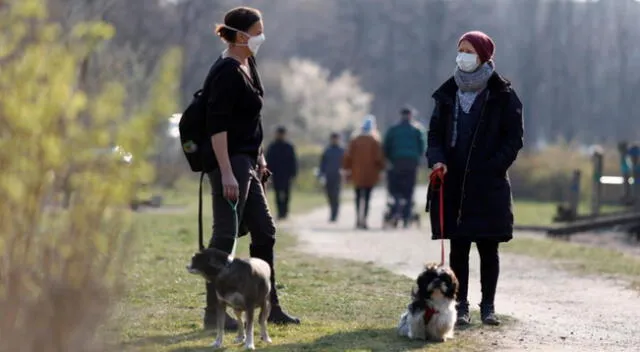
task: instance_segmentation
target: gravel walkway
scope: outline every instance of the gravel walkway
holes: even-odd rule
[[[503,329],[486,328],[481,332],[495,351],[640,351],[640,294],[625,288],[625,282],[603,277],[579,276],[559,269],[552,264],[522,256],[501,254],[501,274],[498,289],[496,309],[499,313],[511,316],[516,320],[513,326]],[[339,223],[328,224],[328,209],[323,208],[293,219],[282,226],[291,228],[300,238],[300,250],[310,254],[368,262],[412,278],[416,277],[425,261],[439,261],[439,242],[430,240],[428,218],[424,213],[421,229],[381,230],[381,221],[386,195],[384,189],[375,189],[372,198],[370,217],[370,231],[354,230],[354,208],[351,202],[344,202]],[[478,253],[472,248],[470,275],[470,301],[474,304],[480,301]],[[425,188],[418,190],[416,199],[425,199]]]

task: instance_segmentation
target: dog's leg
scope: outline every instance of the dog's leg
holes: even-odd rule
[[[253,327],[254,323],[254,314],[255,308],[252,306],[247,306],[245,311],[246,317],[246,330],[247,336],[245,341],[245,345],[246,349],[253,350],[255,349],[254,340],[254,331]]]
[[[242,315],[242,310],[234,310],[238,324],[238,331],[236,339],[235,338],[234,343],[238,344],[240,343],[244,343],[246,338],[245,330]]]
[[[445,334],[444,337],[446,341],[446,339],[450,339],[454,338],[454,328],[450,328]]]
[[[272,343],[272,341],[268,334],[267,329],[267,322],[270,312],[271,304],[270,306],[269,296],[267,296],[261,307],[261,309],[259,317],[261,340],[267,343]]]
[[[217,348],[221,348],[223,346],[224,328],[226,317],[226,305],[220,302],[218,303],[217,310],[217,323],[216,321],[217,336],[215,341],[211,347]]]

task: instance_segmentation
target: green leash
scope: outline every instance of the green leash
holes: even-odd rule
[[[205,173],[206,172],[202,172],[200,176],[199,187],[198,217],[198,240],[199,250],[202,251],[205,249],[203,238],[204,233],[203,228],[203,181]],[[234,258],[235,256],[237,246],[239,231],[239,217],[237,211],[238,201],[231,201],[227,199],[227,201],[231,207],[233,213],[235,229],[234,237],[234,241],[231,253],[229,258]]]

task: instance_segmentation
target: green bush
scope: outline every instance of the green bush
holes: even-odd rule
[[[167,70],[158,72],[156,87],[163,87],[150,93],[148,103],[138,109],[133,116],[125,118],[125,86],[122,82],[106,81],[93,93],[80,89],[78,72],[87,58],[98,51],[101,43],[113,37],[115,28],[104,22],[79,23],[68,33],[60,26],[48,20],[46,0],[11,0],[0,2],[0,97],[0,238],[0,250],[3,254],[0,270],[0,351],[45,351],[58,352],[101,351],[103,346],[97,338],[128,279],[125,274],[133,240],[128,203],[138,183],[153,174],[151,166],[143,160],[125,166],[111,154],[95,154],[95,150],[109,150],[115,143],[135,155],[145,155],[153,143],[156,112],[173,109],[166,81],[173,82],[177,72],[169,72],[178,66],[165,64]],[[67,211],[58,207],[55,201],[61,178],[73,194]],[[179,58],[179,50],[169,54]]]

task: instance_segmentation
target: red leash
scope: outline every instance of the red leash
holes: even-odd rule
[[[430,179],[430,183],[433,191],[438,191],[439,195],[439,216],[440,224],[441,246],[441,265],[445,265],[445,257],[444,234],[444,178],[445,174],[444,172],[444,168],[439,168],[431,172]]]

